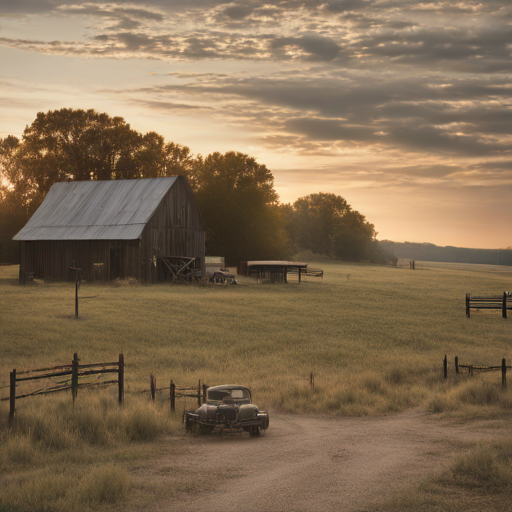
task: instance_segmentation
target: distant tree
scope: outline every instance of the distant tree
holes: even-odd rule
[[[373,224],[369,223],[363,215],[357,211],[353,210],[343,197],[330,193],[317,193],[300,198],[291,205],[284,206],[283,211],[287,219],[287,229],[293,244],[296,250],[309,250],[315,253],[338,259],[352,261],[371,261],[382,260],[383,256],[377,245],[375,228]]]
[[[195,193],[195,198],[208,229],[207,254],[225,256],[229,263],[234,264],[242,260],[278,258],[286,256],[289,250],[288,238],[284,229],[284,220],[278,205],[278,196],[274,188],[274,179],[270,170],[264,165],[257,163],[255,159],[239,152],[230,152],[223,154],[216,152],[204,158],[198,157],[195,161],[189,179]]]

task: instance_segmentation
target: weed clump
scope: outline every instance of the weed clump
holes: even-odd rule
[[[512,490],[512,442],[505,443],[480,443],[459,457],[456,461],[452,470],[452,475],[456,483],[468,487],[482,487],[489,490],[493,490],[508,491]]]
[[[178,417],[170,417],[168,410],[141,398],[131,398],[120,408],[111,396],[100,394],[82,394],[73,406],[69,397],[62,399],[49,397],[27,402],[17,413],[14,422],[9,429],[5,423],[0,431],[0,478],[7,475],[6,484],[0,488],[0,509],[21,512],[71,511],[108,506],[120,503],[127,497],[131,484],[130,474],[123,466],[115,462],[116,454],[122,454],[128,446],[133,450],[133,443],[143,443],[154,440],[160,434],[182,428]]]
[[[126,498],[130,485],[130,477],[127,471],[119,466],[111,463],[97,465],[89,472],[82,471],[62,470],[50,473],[44,470],[33,471],[13,484],[2,489],[0,493],[0,501],[3,505],[2,510],[10,510],[18,512],[66,512],[83,510],[84,506],[111,505],[118,504]]]
[[[506,388],[502,388],[500,384],[495,381],[477,378],[471,378],[469,379],[460,381],[448,388],[439,388],[433,392],[427,401],[426,406],[427,410],[433,413],[439,413],[462,412],[466,410],[472,414],[474,414],[476,406],[484,409],[494,408],[496,412],[509,410],[512,406],[512,398]]]

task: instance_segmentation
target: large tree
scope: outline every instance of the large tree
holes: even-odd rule
[[[191,165],[190,149],[171,143],[165,144],[164,138],[153,132],[143,135],[132,129],[122,117],[111,117],[104,113],[88,110],[63,109],[44,113],[40,112],[32,124],[25,129],[21,141],[11,135],[0,141],[0,172],[12,188],[30,195],[26,197],[29,202],[45,195],[54,183],[64,181],[104,180],[166,176],[186,173]]]
[[[300,198],[291,205],[285,205],[283,209],[288,220],[287,228],[296,250],[309,250],[315,253],[338,259],[352,261],[380,261],[383,257],[378,248],[376,241],[376,233],[374,225],[367,221],[364,215],[352,209],[343,197],[330,193],[317,193]]]
[[[122,117],[114,117],[91,110],[61,109],[38,114],[32,124],[26,127],[21,140],[10,135],[0,141],[0,243],[3,248],[1,258],[6,261],[14,261],[17,247],[11,239],[39,206],[51,187],[55,182],[161,177],[188,173],[193,163],[189,148],[173,143],[165,143],[163,137],[153,132],[143,135],[132,129]]]
[[[208,229],[207,254],[225,256],[228,262],[234,264],[242,260],[276,258],[285,257],[288,253],[288,245],[281,212],[278,206],[278,196],[274,188],[274,177],[265,165],[258,164],[255,159],[239,152],[230,152],[223,154],[216,152],[204,158],[198,157],[195,161],[189,179],[193,187],[198,205]]]
[[[62,109],[38,114],[33,123],[25,129],[22,139],[10,136],[0,140],[0,241],[7,249],[11,262],[16,246],[10,239],[23,226],[40,204],[53,184],[62,181],[72,181],[147,178],[182,175],[189,178],[208,230],[207,254],[225,256],[229,262],[235,263],[241,259],[282,257],[286,254],[287,244],[272,174],[265,166],[257,163],[255,159],[241,153],[214,153],[206,157],[193,158],[188,147],[165,141],[162,136],[152,131],[144,135],[134,131],[122,117],[113,117],[91,110]]]
[[[122,117],[113,117],[91,110],[62,109],[38,114],[33,123],[25,129],[21,140],[12,135],[0,140],[0,242],[3,252],[0,257],[12,261],[18,246],[10,240],[36,210],[53,184],[62,181],[72,181],[147,178],[180,175],[187,176],[195,193],[196,200],[208,229],[207,254],[225,256],[229,263],[252,259],[282,259],[290,256],[290,238],[296,250],[305,249],[336,258],[355,261],[375,260],[377,253],[374,226],[348,204],[345,199],[334,194],[319,193],[300,198],[292,205],[279,205],[272,172],[249,155],[237,152],[217,153],[193,158],[188,147],[166,141],[154,131],[143,135],[132,129]]]

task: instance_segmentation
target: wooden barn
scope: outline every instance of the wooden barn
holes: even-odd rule
[[[44,201],[26,225],[13,239],[21,242],[20,283],[25,283],[27,276],[43,278],[50,281],[75,281],[76,268],[81,269],[80,277],[88,281],[111,281],[117,278],[133,277],[143,283],[184,280],[205,274],[205,228],[188,180],[183,176],[161,178],[130,180],[67,182],[53,185]]]

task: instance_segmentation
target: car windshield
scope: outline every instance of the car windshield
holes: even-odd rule
[[[212,390],[208,390],[208,399],[211,401],[216,401],[235,400],[250,399],[250,396],[247,390],[243,389],[214,389]]]

